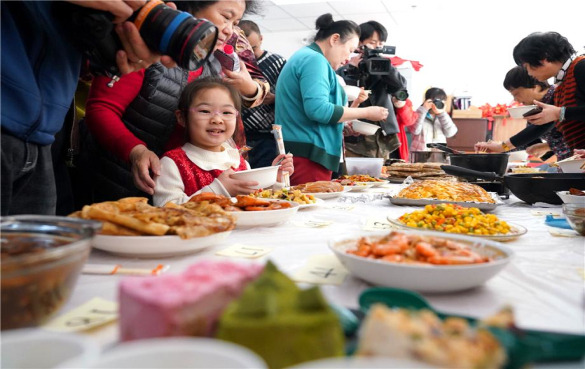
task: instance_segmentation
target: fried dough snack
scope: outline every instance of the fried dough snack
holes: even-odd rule
[[[211,193],[201,193],[194,196],[186,203],[181,206],[190,208],[202,205],[199,204],[214,204],[222,208],[227,211],[261,211],[282,209],[291,207],[290,202],[278,201],[269,201],[248,195],[236,195],[236,202],[232,202],[232,199],[224,196]]]
[[[474,184],[462,182],[449,182],[434,180],[427,180],[413,183],[399,192],[397,197],[411,199],[434,199],[451,201],[466,202],[489,203],[495,203],[495,200],[488,194],[486,190],[479,186]]]
[[[300,185],[294,187],[293,190],[299,190],[304,193],[317,193],[342,192],[344,189],[343,185],[337,182],[327,181],[317,181],[315,182],[310,182]]]
[[[86,219],[102,220],[103,226],[100,234],[115,235],[149,235],[153,236],[170,235],[177,235],[184,239],[196,237],[201,237],[216,233],[230,230],[235,227],[235,219],[218,206],[213,204],[200,204],[189,208],[178,206],[155,207],[148,204],[146,198],[124,198],[117,201],[110,201],[84,206],[80,213],[70,214]]]

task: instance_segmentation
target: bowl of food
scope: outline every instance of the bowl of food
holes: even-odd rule
[[[68,299],[75,286],[78,277],[91,249],[91,245],[95,232],[101,228],[101,222],[64,217],[31,215],[0,217],[1,273],[1,330],[38,326],[47,321]]]
[[[345,158],[348,175],[355,175],[364,174],[369,175],[376,178],[381,176],[382,167],[384,162],[384,158],[368,158],[348,157]]]
[[[581,204],[569,204],[565,203],[562,207],[565,216],[569,224],[573,230],[577,231],[580,235],[585,236],[585,205]]]
[[[511,118],[520,119],[524,118],[524,114],[528,112],[537,107],[536,105],[527,105],[525,106],[511,107],[507,109]]]
[[[561,199],[565,204],[579,204],[584,207],[585,207],[585,191],[583,191],[573,188],[569,189],[571,190],[565,191],[557,191],[556,193]]]
[[[345,267],[356,277],[378,286],[402,288],[424,292],[452,292],[476,287],[483,284],[503,270],[513,257],[513,250],[498,242],[461,235],[424,231],[400,231],[396,232],[380,231],[337,238],[329,241],[329,247]]]
[[[256,189],[260,189],[267,188],[273,186],[277,182],[277,178],[278,170],[280,166],[269,166],[267,167],[257,168],[253,169],[235,172],[231,176],[240,180],[258,182],[258,185],[254,186],[251,186],[251,188]]]
[[[556,162],[556,165],[558,165],[563,173],[585,173],[585,158],[580,158],[573,156],[575,157],[568,158],[564,160]]]
[[[351,122],[352,128],[353,130],[358,133],[365,135],[374,135],[380,127],[380,126],[358,120],[354,120]]]

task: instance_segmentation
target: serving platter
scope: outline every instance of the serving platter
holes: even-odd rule
[[[262,199],[273,202],[277,202],[290,203],[291,207],[282,209],[258,211],[242,211],[228,212],[236,218],[236,228],[260,226],[273,226],[286,221],[292,217],[297,212],[300,207],[299,203],[284,200],[268,199]]]
[[[196,237],[188,239],[182,239],[178,236],[125,236],[103,235],[96,235],[93,240],[93,247],[104,251],[123,256],[145,258],[153,258],[168,257],[193,253],[215,245],[220,243],[230,235],[231,231],[225,231],[202,237]]]
[[[463,207],[474,207],[483,210],[490,211],[495,209],[504,203],[497,193],[493,192],[488,192],[492,198],[496,202],[494,203],[466,202],[445,200],[433,199],[411,199],[394,196],[390,196],[390,203],[395,205],[416,206],[425,206],[430,204],[434,204],[449,203],[459,205]]]
[[[522,226],[521,225],[509,222],[505,222],[510,226],[510,232],[507,234],[481,235],[475,234],[462,234],[460,235],[468,236],[476,238],[481,238],[496,241],[504,242],[514,240],[523,235],[527,233],[527,229]],[[408,226],[399,221],[398,219],[388,216],[387,219],[392,225],[398,228],[407,230],[430,231],[430,230],[422,228]],[[449,233],[440,231],[431,231],[446,235],[453,235],[453,233]]]
[[[324,204],[326,202],[322,199],[318,198],[316,198],[314,203],[306,204],[300,204],[299,206],[299,210],[305,209],[308,208],[312,208],[320,206]]]
[[[350,250],[355,250],[359,239],[365,235],[373,241],[387,235],[389,231],[376,231],[337,238],[329,242],[329,248],[350,272],[357,277],[378,286],[402,288],[424,292],[452,292],[476,287],[484,283],[505,268],[513,257],[514,253],[510,248],[498,242],[492,240],[449,233],[425,231],[402,231],[406,234],[424,235],[464,243],[474,251],[484,256],[490,256],[493,260],[486,263],[459,265],[408,264],[391,262],[346,253]]]
[[[344,187],[343,191],[334,192],[330,192],[310,193],[305,193],[305,194],[314,196],[315,198],[324,199],[322,200],[329,199],[339,197],[342,193],[351,191],[351,187],[350,189],[349,186],[344,186]]]
[[[353,182],[356,184],[352,185],[347,185],[343,187],[348,187],[353,192],[359,192],[364,191],[367,189],[374,187],[374,184],[371,182]]]

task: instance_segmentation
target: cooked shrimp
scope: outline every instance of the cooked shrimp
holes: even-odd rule
[[[245,195],[239,195],[237,196],[236,197],[237,201],[235,205],[235,206],[239,207],[244,208],[251,206],[257,207],[264,206],[269,206],[271,202],[264,200]]]
[[[429,258],[433,257],[438,256],[438,254],[437,250],[434,246],[427,242],[423,241],[418,241],[415,247],[417,254],[424,257],[425,258]]]

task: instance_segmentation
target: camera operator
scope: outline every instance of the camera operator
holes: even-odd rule
[[[2,101],[1,124],[2,128],[1,139],[1,214],[55,214],[56,191],[51,156],[51,145],[57,132],[62,128],[65,116],[71,104],[81,68],[82,53],[69,42],[66,28],[53,14],[53,1],[2,1],[2,54],[1,89]],[[116,24],[116,32],[124,48],[116,53],[116,61],[120,72],[124,74],[144,68],[159,60],[171,68],[175,63],[168,56],[163,57],[150,51],[133,23],[124,21],[146,1],[74,1],[77,5],[109,12],[114,15],[112,22]]]
[[[370,98],[359,106],[382,106],[387,108],[389,113],[387,119],[377,122],[372,122],[381,126],[375,135],[369,136],[345,136],[346,156],[368,157],[397,158],[408,160],[408,143],[404,127],[414,124],[417,116],[412,109],[412,103],[407,97],[405,78],[391,65],[389,58],[387,64],[387,71],[384,75],[364,73],[364,65],[371,55],[381,52],[388,35],[387,31],[383,25],[375,21],[370,21],[359,25],[361,32],[359,43],[359,55],[355,57],[345,66],[339,69],[337,73],[342,76],[348,85],[357,85],[371,91]]]

